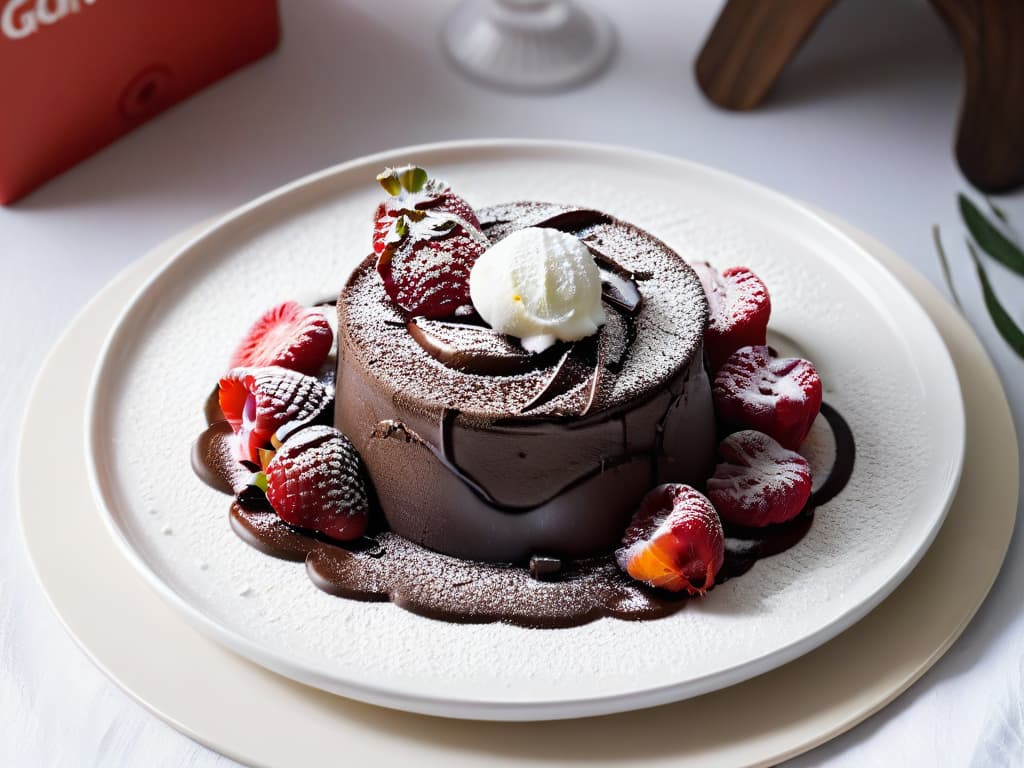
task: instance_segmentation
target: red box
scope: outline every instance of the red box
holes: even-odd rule
[[[280,37],[276,0],[0,0],[0,203],[9,203],[197,90],[274,49]]]

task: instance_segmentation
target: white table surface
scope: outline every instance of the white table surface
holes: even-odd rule
[[[847,0],[825,19],[763,108],[747,115],[719,111],[704,100],[692,77],[692,61],[721,3],[711,0],[623,2],[590,0],[614,20],[619,36],[619,55],[600,80],[557,96],[507,95],[469,83],[453,72],[439,52],[439,29],[455,2],[402,3],[282,0],[283,40],[278,52],[205,90],[0,213],[0,332],[7,361],[0,396],[0,423],[8,424],[8,439],[0,443],[0,609],[0,766],[222,766],[235,764],[188,739],[141,708],[92,666],[60,625],[31,572],[17,529],[13,486],[17,432],[33,380],[48,350],[86,302],[123,268],[172,234],[302,175],[363,154],[414,143],[480,137],[575,139],[633,146],[688,158],[745,176],[831,211],[884,241],[939,286],[942,282],[929,228],[940,224],[966,314],[997,365],[1018,424],[1024,423],[1024,365],[997,336],[984,309],[956,210],[956,193],[968,189],[950,153],[963,83],[959,55],[952,38],[926,4],[909,0]],[[1019,530],[991,595],[961,638],[939,663],[895,702],[848,733],[790,763],[799,766],[1024,765],[1024,542]],[[1018,322],[1024,324],[1024,280],[994,265],[989,269],[1000,296]],[[998,199],[1020,230],[1024,230],[1024,193]]]

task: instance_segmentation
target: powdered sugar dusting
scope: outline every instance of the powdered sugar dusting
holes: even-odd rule
[[[483,423],[529,411],[530,418],[580,410],[576,404],[586,398],[587,381],[583,378],[566,392],[527,410],[554,372],[554,365],[540,366],[535,370],[513,376],[485,377],[456,370],[431,358],[406,331],[400,317],[385,296],[371,259],[366,260],[350,279],[339,302],[340,331],[352,340],[342,346],[365,358],[360,362],[368,368],[411,409],[435,419],[446,409],[457,409],[466,421]],[[643,303],[633,320],[635,331],[626,352],[616,354],[622,364],[603,375],[591,412],[613,409],[631,402],[685,369],[699,349],[707,310],[700,284],[692,270],[660,241],[631,225],[604,219],[573,228],[579,238],[615,259],[621,268],[644,279],[640,281]],[[559,214],[569,216],[582,209],[549,204],[520,204],[477,210],[485,231],[495,240],[508,230],[495,222],[514,221],[518,227]],[[621,323],[607,328],[623,344]],[[601,342],[606,349],[617,342],[611,338]],[[604,327],[597,332],[604,337]]]
[[[723,675],[822,630],[887,583],[932,519],[946,453],[933,428],[943,417],[942,404],[931,399],[922,356],[934,349],[930,338],[905,338],[903,299],[868,257],[831,230],[786,204],[701,173],[658,172],[649,161],[601,164],[596,173],[593,155],[561,151],[482,161],[471,155],[432,167],[477,206],[513,199],[563,199],[610,212],[662,238],[685,258],[751,266],[773,294],[771,330],[813,361],[825,385],[825,398],[845,416],[858,440],[856,469],[844,494],[818,510],[814,525],[801,543],[663,620],[631,623],[606,618],[578,628],[544,632],[503,625],[454,625],[417,617],[388,604],[340,600],[313,588],[301,566],[266,557],[239,540],[226,523],[224,497],[191,478],[188,446],[205,425],[198,406],[224,371],[225,356],[264,309],[291,296],[333,293],[370,249],[371,216],[379,196],[369,171],[364,180],[344,175],[303,189],[260,216],[246,219],[201,242],[149,293],[121,345],[115,386],[99,395],[109,406],[109,443],[99,460],[114,473],[113,502],[133,547],[173,591],[216,623],[291,664],[318,670],[322,677],[412,695],[508,702],[555,701],[615,695]],[[643,353],[653,364],[660,352],[647,348]],[[173,537],[159,533],[163,524],[173,526]],[[177,478],[169,499],[167,477]]]
[[[285,515],[285,508],[291,512],[287,517],[290,521],[319,531],[334,531],[330,527],[341,516],[367,516],[368,502],[359,460],[348,438],[333,428],[325,425],[315,425],[304,429],[280,448],[266,469],[268,481],[267,497],[274,509]]]
[[[376,536],[376,547],[368,551],[349,551],[326,545],[314,546],[306,562],[311,578],[326,592],[368,600],[388,599],[417,614],[475,623],[501,621],[519,626],[549,628],[579,625],[605,616],[634,620],[659,618],[679,610],[685,604],[680,596],[655,593],[621,573],[610,556],[566,564],[554,581],[533,578],[525,568],[465,561],[426,550],[389,531]]]
[[[742,356],[729,358],[716,374],[714,384],[716,396],[719,400],[735,400],[738,406],[754,413],[764,413],[772,410],[782,401],[803,404],[808,401],[807,382],[815,375],[813,367],[799,358],[780,358],[771,356],[767,347],[748,347],[738,351]]]
[[[714,474],[707,482],[709,496],[723,518],[732,518],[730,511],[735,510],[746,519],[733,520],[738,523],[757,524],[764,522],[782,522],[800,511],[811,488],[809,463],[799,454],[784,448],[769,436],[751,429],[729,435],[718,448],[724,460],[717,466]],[[794,495],[802,497],[799,501],[786,502]],[[769,517],[774,510],[780,517]]]
[[[389,294],[400,306],[413,313],[422,313],[434,317],[442,317],[470,305],[468,286],[471,269],[477,258],[487,248],[487,241],[474,225],[451,213],[436,213],[428,211],[422,221],[407,223],[408,236],[392,246],[382,256],[382,275]]]

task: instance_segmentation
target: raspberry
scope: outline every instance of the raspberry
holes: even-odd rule
[[[221,410],[239,439],[238,448],[240,459],[261,466],[260,449],[269,448],[276,433],[279,437],[313,421],[322,415],[332,401],[332,397],[318,379],[279,367],[261,368],[236,368],[220,380],[218,397]]]
[[[646,495],[623,537],[622,546],[615,554],[619,567],[634,578],[650,585],[674,592],[685,591],[692,595],[701,595],[711,588],[724,560],[724,535],[719,517],[708,499],[688,485],[665,484],[655,488]]]
[[[318,532],[333,539],[348,541],[360,538],[366,530],[369,513],[367,492],[362,476],[361,462],[349,439],[332,427],[317,425],[303,429],[289,437],[266,468],[267,485],[266,496],[271,506],[281,519],[292,525]]]
[[[333,332],[327,319],[322,313],[314,309],[304,307],[293,301],[288,301],[275,306],[263,314],[249,330],[245,338],[235,351],[228,368],[279,366],[304,373],[315,374],[323,364],[331,350],[333,339]]]
[[[751,346],[738,349],[721,366],[714,378],[713,396],[716,413],[719,419],[730,425],[758,430],[771,436],[786,448],[796,450],[803,441],[820,409],[822,397],[822,384],[812,364],[800,358],[775,358],[767,346]]]
[[[770,298],[766,286],[752,271],[745,267],[730,267],[720,274],[707,262],[700,262],[691,264],[699,276],[709,303],[709,319],[704,338],[704,345],[710,370],[715,371],[732,352],[744,346],[765,344],[767,326],[771,310]]]
[[[786,522],[801,513],[810,496],[812,481],[809,463],[800,455],[783,447],[766,434],[751,429],[730,434],[719,446],[719,453],[724,461],[718,464],[713,475],[707,482],[708,497],[724,522],[753,527]]]

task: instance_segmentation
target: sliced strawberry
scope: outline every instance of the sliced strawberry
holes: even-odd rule
[[[385,203],[381,202],[377,207],[374,217],[374,221],[372,237],[372,245],[374,253],[379,256],[385,247],[385,241],[390,231],[394,224],[395,216],[388,212]]]
[[[259,450],[269,448],[275,435],[280,439],[302,426],[310,423],[320,416],[331,403],[332,397],[316,378],[278,367],[261,368],[236,368],[219,381],[219,404],[226,419],[239,438],[238,451],[240,460],[263,466]]]
[[[293,434],[280,448],[266,470],[267,486],[266,492],[267,500],[281,519],[292,525],[318,532],[332,538],[344,541],[358,539],[366,530],[369,512],[367,492],[362,477],[361,462],[351,442],[340,432],[332,427],[316,425]]]
[[[731,267],[720,273],[706,261],[690,264],[698,274],[709,303],[709,320],[704,339],[704,345],[711,371],[715,371],[732,352],[743,346],[765,344],[767,326],[771,309],[770,299],[766,286],[752,271],[745,267]]]
[[[272,308],[257,320],[234,353],[229,364],[229,368],[279,366],[304,373],[315,374],[323,364],[331,350],[333,339],[333,332],[325,315],[314,309],[305,307],[293,301],[286,301]]]
[[[719,446],[719,453],[723,460],[707,483],[708,497],[723,520],[737,525],[757,527],[785,522],[799,514],[806,504],[811,492],[812,478],[809,463],[796,452],[786,449],[766,434],[751,429],[730,434]]]
[[[724,535],[719,517],[708,499],[688,485],[665,484],[655,488],[646,495],[623,537],[623,546],[614,553],[619,567],[634,578],[650,585],[674,592],[685,591],[692,595],[704,594],[712,586],[724,559]]]
[[[389,296],[409,315],[438,319],[469,311],[472,307],[468,285],[469,273],[477,258],[490,244],[479,228],[479,221],[470,206],[442,182],[429,178],[423,169],[412,166],[396,169],[388,169],[377,178],[391,197],[376,208],[372,246],[378,257],[377,268]]]
[[[798,358],[775,358],[767,346],[748,346],[735,351],[721,366],[714,378],[713,395],[716,414],[720,420],[730,425],[758,430],[771,436],[784,447],[795,450],[803,441],[820,409],[822,398],[822,384],[811,362]]]

